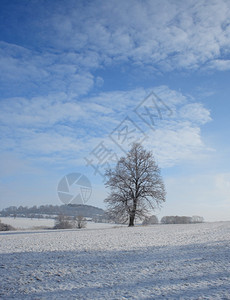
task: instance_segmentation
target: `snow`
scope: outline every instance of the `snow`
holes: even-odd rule
[[[160,225],[130,228],[126,227],[117,227],[76,230],[61,230],[4,232],[0,233],[0,299],[230,299],[230,222],[211,223],[180,225]]]
[[[41,219],[31,218],[33,219],[29,218],[17,217],[16,218],[10,217],[0,217],[1,222],[12,226],[17,229],[27,229],[40,228],[38,227],[43,228],[47,227],[50,228],[54,226],[54,219],[45,219],[39,218]]]

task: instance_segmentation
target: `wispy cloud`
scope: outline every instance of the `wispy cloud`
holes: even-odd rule
[[[180,109],[179,114],[181,118],[182,119],[187,120],[189,121],[190,119],[192,123],[194,123],[198,122],[198,124],[204,124],[210,121],[211,121],[211,119],[210,112],[200,103],[188,103],[190,104],[185,105]]]
[[[130,59],[136,63],[145,63],[157,65],[163,68],[199,68],[201,63],[202,64],[221,56],[222,49],[229,52],[229,46],[228,42],[230,35],[229,16],[230,6],[227,1],[222,0],[213,2],[201,1],[187,1],[183,4],[178,2],[165,1],[163,6],[161,1],[149,1],[143,2],[137,1],[127,2],[119,1],[106,3],[97,1],[83,7],[79,10],[75,2],[70,2],[67,8],[68,14],[68,19],[62,14],[57,13],[51,18],[49,24],[52,31],[54,29],[59,39],[49,41],[56,46],[66,50],[66,41],[70,42],[70,48],[77,50],[92,49],[93,52],[103,54],[100,60],[104,63],[108,63],[114,61],[126,61]]]
[[[0,80],[2,84],[2,92],[9,91],[12,95],[12,87],[15,94],[18,95],[24,95],[25,91],[25,83],[27,93],[34,95],[42,95],[51,93],[64,92],[70,94],[79,95],[86,94],[94,85],[94,76],[88,70],[90,63],[90,56],[86,59],[79,54],[74,54],[72,57],[71,54],[59,53],[59,54],[48,51],[40,52],[33,50],[29,50],[23,47],[3,42],[0,42],[0,63],[1,71]]]
[[[80,95],[85,94],[98,84],[98,78],[94,78],[94,71],[116,64],[123,63],[129,64],[131,69],[137,67],[144,67],[148,70],[170,71],[177,69],[190,70],[205,68],[216,70],[229,70],[229,62],[227,57],[230,53],[229,41],[230,37],[230,3],[224,0],[212,1],[187,1],[183,3],[174,1],[164,1],[164,5],[159,1],[112,1],[108,2],[97,0],[86,4],[80,1],[69,1],[63,5],[58,1],[54,3],[52,9],[46,11],[45,17],[42,13],[43,4],[37,7],[37,3],[31,2],[28,6],[29,15],[25,15],[21,30],[27,31],[28,24],[33,30],[33,36],[29,35],[21,46],[11,43],[1,42],[0,61],[1,71],[0,80],[6,94],[6,87],[12,96],[12,84],[17,95],[22,95],[25,82],[32,95],[63,91],[67,93]],[[12,20],[11,26],[18,30],[18,24]],[[33,47],[35,37],[40,47]],[[35,10],[37,15],[30,16]],[[99,84],[103,83],[102,77]]]
[[[172,109],[173,113],[171,117],[157,121],[155,130],[147,128],[146,124],[135,114],[134,109],[148,94],[144,89],[103,93],[93,97],[86,97],[80,101],[75,97],[71,99],[65,93],[53,95],[46,97],[35,97],[31,99],[21,98],[6,99],[2,104],[2,109],[0,114],[1,126],[3,132],[1,146],[2,151],[6,151],[10,149],[29,157],[36,154],[42,161],[45,157],[50,158],[50,162],[54,162],[52,156],[59,157],[66,157],[67,160],[72,160],[76,157],[81,158],[93,149],[98,143],[104,139],[108,140],[109,135],[120,122],[128,115],[145,133],[149,138],[146,145],[153,150],[162,166],[174,165],[182,160],[190,159],[200,153],[207,151],[208,149],[202,141],[200,130],[200,126],[211,120],[209,111],[199,103],[192,103],[182,94],[163,86],[155,88],[162,100]],[[110,147],[113,142],[109,141]]]
[[[184,163],[193,161],[193,162],[201,160],[203,158],[208,156],[212,150],[202,141],[200,128],[192,125],[180,122],[181,123],[170,129],[166,127],[165,128],[157,129],[155,132],[149,133],[149,139],[146,143],[147,147],[152,150],[158,162],[161,167],[169,167]]]
[[[214,70],[225,71],[230,70],[230,60],[220,59],[216,59],[218,60],[214,60],[210,62],[207,66],[208,69]]]

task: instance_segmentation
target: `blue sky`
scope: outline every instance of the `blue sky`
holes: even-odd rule
[[[92,184],[92,194],[87,204],[105,208],[103,201],[107,194],[101,175],[95,172],[95,152],[101,144],[117,158],[128,149],[130,141],[143,141],[143,146],[152,151],[161,169],[167,192],[167,201],[156,215],[202,215],[208,221],[230,219],[230,169],[229,156],[230,146],[229,137],[230,83],[230,2],[222,0],[210,1],[113,1],[31,1],[1,0],[0,5],[0,149],[0,209],[13,205],[24,205],[61,204],[57,194],[57,185],[62,177],[70,173],[79,172],[88,177]],[[127,128],[133,132],[128,139],[121,139],[118,133]],[[155,110],[152,124],[144,112],[146,108]],[[106,155],[99,166],[102,173],[106,162],[111,164],[113,160]],[[92,162],[87,167],[87,160]],[[153,96],[148,98],[153,91]]]

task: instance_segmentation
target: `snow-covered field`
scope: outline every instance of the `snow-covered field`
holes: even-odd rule
[[[34,219],[29,218],[25,218],[19,217],[15,218],[11,217],[0,217],[1,222],[12,226],[17,229],[32,229],[41,227],[42,228],[49,227],[47,228],[52,228],[54,225],[54,219],[40,219],[32,218]]]
[[[230,299],[230,222],[220,222],[188,225],[162,225],[130,228],[126,227],[95,229],[47,231],[34,231],[6,232],[0,234],[0,299],[155,299]]]

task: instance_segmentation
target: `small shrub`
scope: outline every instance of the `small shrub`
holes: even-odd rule
[[[75,225],[73,221],[70,217],[63,215],[59,215],[56,219],[54,229],[71,229],[75,227]]]
[[[80,215],[75,218],[76,226],[78,229],[85,228],[87,223],[86,219],[82,216]]]
[[[13,226],[6,224],[2,223],[0,219],[0,231],[12,231],[16,230]]]

